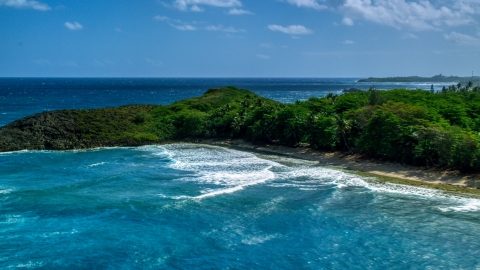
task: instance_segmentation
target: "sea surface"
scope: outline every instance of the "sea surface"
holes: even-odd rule
[[[344,89],[356,88],[364,90],[368,90],[373,83],[357,83],[358,78],[201,78],[0,78],[0,127],[25,116],[49,110],[99,108],[133,104],[159,104],[164,105],[188,98],[200,96],[211,88],[226,86],[234,86],[252,91],[264,97],[287,103],[295,102],[297,100],[305,100],[311,97],[322,97],[330,93],[341,94]],[[430,90],[431,83],[375,83],[374,86],[378,89],[394,89],[398,88]],[[435,90],[439,90],[444,86],[448,86],[456,83],[433,83]]]
[[[377,182],[374,178],[368,178],[320,165],[315,162],[259,153],[249,153],[215,146],[192,144],[171,144],[125,148],[104,148],[76,151],[24,151],[0,153],[0,269],[480,269],[480,199],[429,189]],[[345,88],[362,86],[353,79],[0,79],[0,121],[3,125],[28,114],[57,109],[108,107],[136,103],[166,104],[201,94],[209,88],[230,85],[252,90],[264,96],[285,102],[306,99],[310,96],[324,96],[329,92],[338,93]],[[430,85],[409,85],[399,87],[429,89]],[[395,88],[394,85],[384,85],[385,89]]]

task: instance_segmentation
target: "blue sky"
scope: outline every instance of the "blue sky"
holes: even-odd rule
[[[0,0],[0,76],[97,77],[340,77],[405,76],[413,75],[430,76],[438,74],[467,76],[480,74],[480,0],[135,0],[70,1],[60,0]]]

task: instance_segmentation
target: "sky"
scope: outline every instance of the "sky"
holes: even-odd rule
[[[68,1],[64,0],[0,0],[0,77],[348,77],[433,76],[437,74],[463,76],[480,75],[480,0],[99,0]]]

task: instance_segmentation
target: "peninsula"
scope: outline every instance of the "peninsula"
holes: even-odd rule
[[[416,168],[432,168],[436,170],[466,173],[473,175],[480,173],[480,87],[457,87],[453,86],[442,92],[436,93],[420,90],[360,91],[338,95],[330,94],[322,98],[311,98],[307,101],[284,104],[261,97],[249,91],[230,87],[210,89],[203,96],[176,102],[168,106],[152,105],[133,105],[111,108],[84,110],[66,110],[46,112],[20,119],[0,128],[0,152],[23,150],[66,150],[113,146],[134,146],[182,141],[226,143],[246,148],[266,147],[270,149],[281,149],[286,154],[308,152],[312,158],[335,164],[332,160],[348,159],[348,167],[359,169],[355,164],[362,160],[370,163],[383,162]],[[464,185],[478,187],[476,178],[470,178]]]

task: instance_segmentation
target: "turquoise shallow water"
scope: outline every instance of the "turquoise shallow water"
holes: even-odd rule
[[[478,269],[480,265],[480,200],[449,195],[438,191],[398,185],[376,183],[368,179],[323,167],[311,162],[275,156],[265,156],[205,145],[174,144],[162,146],[147,146],[135,148],[110,148],[64,152],[29,151],[0,154],[0,268],[134,269],[246,269]]]
[[[379,184],[363,178],[319,166],[315,163],[275,156],[264,156],[204,145],[178,144],[132,148],[109,148],[69,152],[23,151],[12,153],[0,153],[0,269],[32,268],[37,269],[480,269],[480,201],[425,189],[388,184]],[[368,89],[370,84],[357,83],[355,78],[293,79],[266,78],[252,79],[155,79],[136,79],[0,78],[0,127],[23,116],[48,110],[105,107],[129,104],[165,104],[203,94],[210,87],[234,85],[282,102],[293,102],[353,87]],[[375,85],[383,90],[399,87],[429,89],[431,84],[387,84]]]

